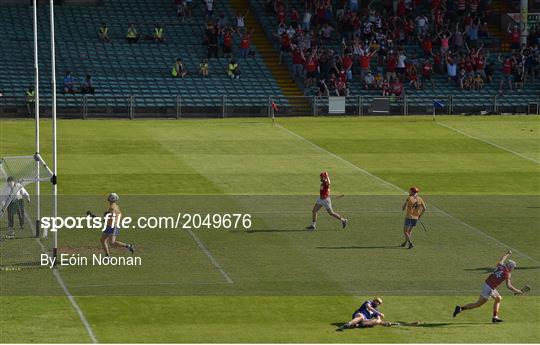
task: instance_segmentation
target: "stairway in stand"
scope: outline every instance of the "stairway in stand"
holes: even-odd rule
[[[505,28],[500,28],[494,23],[488,23],[489,31],[491,36],[497,37],[500,41],[501,49],[502,52],[510,52],[510,41],[509,36]],[[496,0],[492,2],[490,7],[492,12],[495,12],[500,14],[509,13],[513,10],[502,0]]]
[[[268,68],[271,72],[278,85],[291,105],[295,105],[295,113],[300,110],[309,112],[310,108],[307,100],[303,98],[304,94],[294,80],[291,74],[285,64],[279,64],[279,51],[274,48],[265,33],[263,28],[253,13],[249,12],[245,20],[246,30],[254,30],[251,42],[256,48]],[[229,0],[230,5],[235,12],[244,14],[250,9],[249,0]],[[231,21],[235,20],[233,17]]]

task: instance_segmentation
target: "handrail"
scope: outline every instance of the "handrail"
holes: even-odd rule
[[[73,98],[69,95],[60,96],[58,106],[60,116],[72,118],[88,119],[94,117],[126,117],[133,119],[140,117],[172,117],[178,119],[186,117],[204,117],[271,116],[273,102],[276,106],[275,116],[321,116],[330,115],[328,111],[328,98],[323,96],[301,96],[287,97],[279,95],[237,97],[224,95],[206,96],[183,96],[179,95],[163,96],[108,96],[87,94]],[[537,95],[521,95],[519,103],[495,96],[472,101],[466,94],[458,94],[450,95],[437,93],[428,95],[388,97],[391,101],[390,114],[396,115],[423,114],[429,115],[427,109],[433,100],[446,100],[447,113],[479,113],[484,110],[498,112],[503,105],[505,110],[526,107],[531,103],[540,102]],[[28,114],[26,96],[1,96],[0,101],[0,117],[26,117],[32,114]],[[379,95],[355,95],[345,97],[345,115],[363,116],[368,115],[374,98],[385,98]],[[40,109],[45,117],[50,116],[50,97],[41,97]]]

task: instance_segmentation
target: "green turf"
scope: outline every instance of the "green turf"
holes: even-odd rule
[[[539,243],[540,165],[533,160],[540,158],[538,117],[439,117],[439,122],[509,149],[515,154],[448,129],[426,117],[360,118],[280,118],[278,127],[265,120],[243,119],[168,121],[59,121],[59,164],[60,214],[81,215],[89,208],[100,212],[104,205],[103,196],[113,190],[121,195],[123,212],[132,216],[184,212],[244,212],[253,214],[252,230],[196,230],[192,231],[226,273],[219,272],[188,231],[124,229],[120,238],[137,243],[143,267],[99,268],[59,268],[63,277],[101,342],[538,342],[540,267]],[[0,272],[1,342],[83,342],[89,340],[79,320],[47,268]],[[484,278],[507,246],[512,246],[519,268],[513,273],[515,285],[532,284],[532,297],[505,297],[501,314],[508,322],[502,325],[490,325],[490,305],[452,319],[450,313],[454,304],[474,301]],[[386,299],[382,309],[390,321],[425,321],[424,327],[385,328],[336,333],[334,323],[345,322],[357,305],[375,294]],[[424,219],[429,231],[415,230],[417,247],[411,251],[399,249],[403,196],[399,190],[418,184],[430,208]],[[309,222],[309,215],[318,187],[318,172],[328,170],[332,177],[334,195],[347,194],[343,199],[334,199],[334,206],[351,220],[347,231],[321,213],[318,232],[307,233],[301,229]],[[33,153],[31,121],[1,121],[0,156]],[[87,255],[99,252],[98,234],[87,230],[60,232],[60,252]],[[35,321],[58,309],[64,311],[53,315],[71,325],[61,332]],[[48,121],[42,121],[43,155],[50,162]],[[11,250],[36,244],[33,238],[10,243]]]

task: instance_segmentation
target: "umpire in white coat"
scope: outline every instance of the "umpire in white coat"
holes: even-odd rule
[[[0,205],[4,211],[7,207],[8,219],[8,236],[13,236],[13,229],[15,221],[15,214],[17,214],[21,231],[24,227],[25,210],[24,199],[30,202],[30,196],[26,189],[11,176],[7,178],[7,182],[0,195]]]

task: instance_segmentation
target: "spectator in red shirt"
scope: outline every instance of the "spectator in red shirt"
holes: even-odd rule
[[[511,42],[511,48],[514,50],[519,50],[521,46],[521,34],[520,32],[519,27],[516,23],[512,29],[510,23],[507,29],[507,30],[510,36]]]
[[[240,54],[242,58],[247,58],[249,54],[250,50],[250,44],[254,29],[252,29],[249,33],[245,33],[241,36],[240,43]]]
[[[404,30],[405,36],[406,34],[406,39],[408,43],[412,43],[414,41],[415,33],[415,25],[413,20],[411,19],[405,19]]]
[[[440,51],[443,56],[448,52],[449,48],[449,43],[452,36],[452,33],[448,31],[444,31],[446,32],[441,32],[437,34],[437,35],[440,40],[441,45],[440,50]]]
[[[295,78],[300,77],[304,77],[304,65],[306,61],[303,52],[297,45],[293,45],[292,48],[292,57],[293,71],[293,75]]]
[[[484,70],[486,65],[487,57],[485,56],[481,53],[482,47],[481,48],[477,50],[475,54],[473,54],[473,62],[475,74],[477,75],[479,74],[485,81],[486,77],[485,70]]]
[[[466,77],[470,77],[474,76],[473,69],[473,61],[472,61],[470,56],[468,55],[466,55],[464,60],[463,63],[463,67],[466,73]]]
[[[349,89],[348,89],[346,81],[344,81],[338,78],[337,77],[334,83],[335,92],[336,96],[348,96],[349,94]]]
[[[404,17],[406,14],[406,10],[405,1],[403,0],[398,0],[397,7],[397,16],[400,17]]]
[[[353,64],[353,58],[351,53],[346,53],[341,59],[341,63],[346,74],[346,78],[349,82],[353,80],[352,68]]]
[[[397,56],[392,52],[394,51],[390,51],[390,53],[387,59],[386,66],[386,76],[385,76],[387,80],[391,80],[395,78],[396,78],[396,74],[397,60]]]
[[[295,7],[292,7],[290,14],[290,20],[291,24],[294,28],[298,27],[299,15],[299,14]]]
[[[290,38],[288,34],[284,32],[281,36],[280,39],[280,47],[279,64],[281,64],[282,63],[283,55],[287,55],[290,54],[291,50],[291,43]]]
[[[390,94],[393,95],[397,96],[401,96],[403,92],[403,85],[399,79],[400,78],[396,78],[393,82],[390,83]]]
[[[423,64],[421,74],[422,74],[421,79],[421,86],[423,90],[424,86],[424,85],[430,82],[432,90],[434,90],[434,83],[432,77],[433,71],[433,67],[428,59],[426,59]]]
[[[430,35],[425,35],[422,39],[420,35],[419,34],[418,38],[421,43],[423,52],[424,54],[424,58],[428,58],[431,57],[433,48],[433,42]]]
[[[278,24],[284,23],[286,19],[285,6],[283,5],[278,5],[276,11],[277,16],[277,20]]]
[[[384,79],[382,85],[382,96],[390,96],[390,82],[389,84],[388,79]]]
[[[409,73],[409,86],[414,86],[414,87],[416,90],[420,89],[420,84],[418,78],[416,67],[413,65],[412,64]]]
[[[499,85],[499,93],[503,95],[504,87],[504,82],[508,82],[509,91],[513,89],[512,84],[512,74],[513,62],[512,57],[509,56],[503,60],[502,59],[500,54],[499,53],[498,60],[501,64],[502,62],[503,71],[503,75]]]
[[[365,76],[370,72],[370,65],[371,59],[378,49],[374,50],[375,51],[365,53],[365,54],[360,56],[359,59],[360,69],[360,80],[364,80]]]
[[[231,58],[232,56],[233,39],[233,35],[231,31],[227,29],[224,31],[223,38],[223,49],[222,47],[224,57],[227,58]]]
[[[305,83],[305,87],[309,87],[315,85],[316,79],[318,75],[319,70],[319,66],[318,61],[316,54],[316,50],[308,57],[305,63],[306,74]]]

